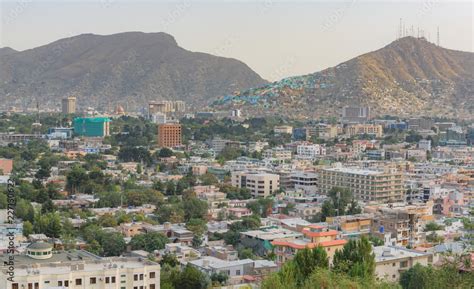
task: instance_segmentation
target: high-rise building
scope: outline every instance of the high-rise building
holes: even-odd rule
[[[355,168],[347,168],[339,167],[335,168],[321,169],[319,177],[319,187],[321,192],[327,194],[333,187],[341,187],[349,189],[355,197],[362,201],[380,203],[405,201],[405,193],[403,173],[393,168],[388,168],[383,171],[378,171]]]
[[[158,127],[158,145],[161,147],[177,147],[182,145],[181,139],[182,133],[182,129],[180,124],[170,123],[166,123],[168,124],[160,124]]]
[[[72,96],[68,96],[70,97],[63,98],[62,101],[62,113],[65,114],[72,114],[76,112],[76,97]]]
[[[185,102],[183,101],[174,101],[173,106],[175,112],[185,112],[186,108]]]
[[[83,118],[74,118],[74,133],[79,136],[92,137],[104,137],[110,135],[110,119],[106,117],[87,117]]]
[[[365,122],[369,120],[370,118],[370,107],[344,107],[342,113],[342,121],[345,122]]]

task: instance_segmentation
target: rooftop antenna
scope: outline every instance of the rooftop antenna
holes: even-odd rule
[[[440,46],[440,39],[439,26],[437,28],[437,46]]]
[[[399,39],[402,38],[402,18],[400,18],[399,29]]]
[[[405,24],[403,21],[403,37],[407,36],[406,35]]]
[[[420,38],[420,29],[421,28],[417,27],[417,38]]]

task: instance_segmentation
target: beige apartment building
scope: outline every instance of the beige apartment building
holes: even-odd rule
[[[341,187],[348,188],[357,199],[367,202],[378,203],[394,202],[405,201],[404,177],[402,173],[393,168],[387,168],[382,171],[378,171],[356,168],[337,167],[339,168],[333,168],[321,169],[319,177],[319,187],[321,192],[327,194],[334,187]]]
[[[373,247],[373,251],[375,255],[375,260],[376,264],[375,273],[377,279],[383,279],[394,282],[398,281],[402,273],[408,270],[418,263],[424,266],[427,266],[433,262],[433,254],[407,249],[402,247],[386,246],[379,246],[377,247]]]
[[[231,181],[233,186],[240,188],[245,188],[249,189],[253,197],[267,197],[278,191],[280,187],[280,179],[279,175],[267,173],[259,172],[238,171],[232,173]]]
[[[366,124],[357,124],[355,125],[349,125],[344,129],[345,133],[346,134],[351,137],[353,136],[364,135],[370,135],[374,136],[378,138],[383,137],[383,129],[382,125]]]
[[[15,255],[14,264],[14,277],[13,282],[7,279],[9,275],[8,266],[3,266],[0,272],[0,289],[41,289],[58,288],[81,289],[160,289],[160,264],[139,258],[121,257],[102,258],[85,251],[73,251],[53,252],[50,243],[38,242],[29,245],[25,254]],[[0,262],[4,264],[9,262],[9,255],[0,255]]]

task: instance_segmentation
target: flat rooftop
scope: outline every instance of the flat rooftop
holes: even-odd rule
[[[158,264],[147,260],[144,262],[142,258],[132,257],[117,257],[103,258],[82,250],[55,252],[51,258],[43,260],[37,260],[23,254],[15,255],[15,275],[20,276],[24,276],[32,274],[39,271],[39,274],[55,275],[66,274],[72,271],[80,271],[97,272],[109,269],[123,268],[130,269],[142,268],[146,265],[156,265]],[[2,263],[8,260],[9,256],[4,254],[0,256],[0,262]],[[79,268],[73,268],[71,267],[79,265]],[[1,270],[5,271],[6,269]]]
[[[394,260],[407,258],[412,257],[414,257],[427,256],[431,254],[419,251],[413,250],[412,250],[400,247],[390,246],[376,246],[378,247],[373,247],[373,251],[375,255],[375,260],[376,262],[380,262]]]

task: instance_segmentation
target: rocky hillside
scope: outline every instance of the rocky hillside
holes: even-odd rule
[[[304,118],[338,114],[345,105],[369,105],[377,115],[388,114],[406,116],[410,115],[453,116],[472,118],[474,113],[474,53],[455,51],[436,46],[422,38],[406,37],[394,42],[379,50],[365,54],[331,68],[308,75],[287,78],[261,87],[243,91],[219,98],[214,104],[218,107],[240,107],[252,113],[279,113]]]
[[[167,99],[185,100],[190,104],[203,105],[216,96],[266,84],[267,82],[245,64],[237,60],[201,53],[188,51],[180,47],[172,36],[162,33],[128,32],[106,36],[86,34],[64,39],[36,48],[20,52],[7,48],[0,49],[0,93],[1,105],[14,105],[19,107],[34,106],[37,100],[44,107],[58,107],[63,96],[74,95],[78,98],[78,106],[93,106],[109,110],[119,104],[130,110],[140,108],[150,100]]]

